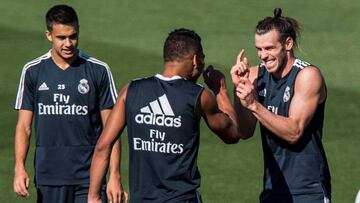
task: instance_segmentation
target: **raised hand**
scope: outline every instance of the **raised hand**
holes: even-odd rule
[[[242,77],[248,78],[249,76],[249,67],[248,61],[246,57],[243,58],[245,51],[243,48],[238,55],[237,58],[236,63],[231,69],[230,73],[232,78],[233,84],[237,87],[240,81],[238,80]]]
[[[204,69],[203,75],[204,81],[207,85],[214,93],[215,95],[219,93],[221,89],[222,90],[226,90],[226,80],[224,74],[218,70],[214,69],[214,67],[210,65],[205,71]]]
[[[251,105],[257,100],[256,95],[254,91],[254,86],[247,77],[241,77],[240,76],[238,85],[236,87],[236,96],[240,99],[241,105],[245,107],[246,108],[250,108]]]

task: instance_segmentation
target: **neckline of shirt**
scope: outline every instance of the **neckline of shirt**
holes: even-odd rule
[[[184,79],[178,75],[177,75],[170,77],[166,77],[160,74],[157,74],[154,76],[162,80],[166,81],[170,81],[180,79]]]

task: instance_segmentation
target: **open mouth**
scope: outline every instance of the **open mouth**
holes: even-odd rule
[[[266,67],[270,67],[274,66],[275,62],[275,60],[267,60],[269,61],[264,61],[264,63]]]

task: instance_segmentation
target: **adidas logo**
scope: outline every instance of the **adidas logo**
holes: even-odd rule
[[[44,81],[39,87],[38,90],[40,91],[49,90],[49,88]]]
[[[157,99],[151,102],[146,106],[140,109],[140,113],[135,116],[135,121],[140,124],[156,125],[160,126],[173,127],[180,127],[181,125],[181,116],[175,117],[175,115],[170,105],[167,97],[165,93]]]

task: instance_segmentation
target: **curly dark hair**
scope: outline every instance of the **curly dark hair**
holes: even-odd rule
[[[187,59],[185,58],[191,57],[192,54],[203,54],[203,51],[201,43],[201,39],[200,37],[195,31],[184,28],[180,28],[173,31],[172,31],[166,39],[163,50],[163,57],[165,62],[169,61],[180,60]]]

